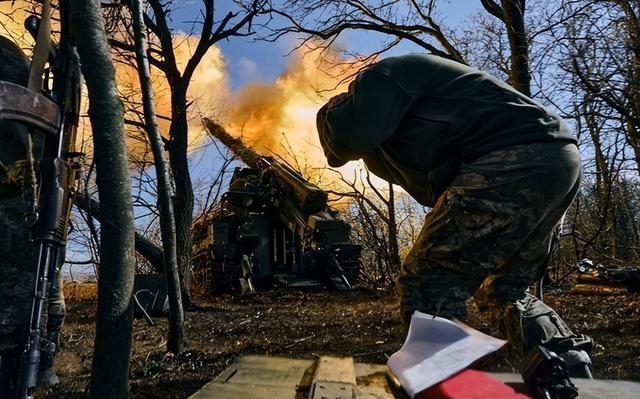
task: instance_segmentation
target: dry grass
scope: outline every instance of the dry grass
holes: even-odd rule
[[[81,283],[77,282],[65,282],[63,289],[64,296],[66,300],[97,300],[97,283],[93,282],[85,282]]]

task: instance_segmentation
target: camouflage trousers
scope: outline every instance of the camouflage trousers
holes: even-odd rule
[[[24,219],[24,201],[21,195],[0,198],[0,224],[2,231],[0,237],[0,377],[7,378],[7,371],[17,371],[17,362],[26,342],[35,284],[38,249],[35,243],[31,241],[31,227]],[[62,275],[58,272],[58,279],[52,282],[42,325],[46,327],[45,338],[54,344],[51,348],[56,348],[59,343],[59,332],[66,313],[62,289]],[[41,369],[52,366],[54,353],[50,353],[42,352]]]
[[[450,318],[465,319],[467,312],[465,301],[473,296],[481,311],[489,316],[490,321],[511,344],[524,350],[542,344],[562,355],[569,365],[591,362],[585,351],[591,349],[592,343],[588,337],[574,334],[553,310],[526,291],[544,273],[550,248],[552,232],[577,193],[580,177],[580,158],[576,145],[564,143],[537,143],[496,150],[462,166],[459,175],[439,198],[433,209],[428,215],[419,237],[404,262],[398,288],[401,295],[401,310],[406,327],[414,310]]]

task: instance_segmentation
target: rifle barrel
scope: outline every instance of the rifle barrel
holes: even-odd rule
[[[80,72],[72,37],[69,31],[68,6],[66,1],[61,0],[59,10],[61,27],[59,51],[47,51],[53,74],[53,90],[49,93],[61,112],[56,134],[46,135],[43,158],[40,162],[41,175],[39,185],[38,201],[39,209],[34,238],[39,246],[39,255],[36,272],[36,278],[29,325],[29,334],[26,346],[21,358],[18,374],[18,399],[32,399],[35,388],[42,350],[50,350],[42,348],[43,315],[49,292],[50,282],[54,280],[59,272],[58,264],[61,259],[59,255],[64,253],[67,235],[67,228],[78,167],[76,162],[75,143],[80,101]],[[39,89],[30,87],[36,96],[42,90],[48,92],[47,85]],[[51,47],[48,37],[45,42]],[[49,14],[42,17],[48,18]]]

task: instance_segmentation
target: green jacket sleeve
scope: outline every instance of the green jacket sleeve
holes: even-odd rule
[[[331,155],[345,161],[359,159],[365,154],[369,153],[389,139],[398,127],[415,99],[410,95],[391,78],[384,73],[373,69],[368,69],[358,75],[349,88],[349,92],[335,97],[319,111],[317,118],[317,124],[322,145],[327,156]]]

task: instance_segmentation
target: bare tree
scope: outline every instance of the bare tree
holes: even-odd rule
[[[334,43],[343,32],[354,30],[365,30],[379,33],[390,38],[375,54],[383,52],[393,47],[403,40],[409,41],[425,51],[434,54],[464,62],[461,54],[453,45],[433,15],[437,4],[437,0],[364,1],[346,0],[322,0],[318,1],[302,0],[286,0],[282,5],[266,10],[270,14],[284,19],[289,24],[283,28],[274,28],[266,38],[270,40],[276,40],[286,34],[304,34],[303,44],[315,47],[314,40],[321,39],[326,42],[321,46],[328,46]],[[320,8],[323,13],[317,13]]]
[[[395,190],[392,184],[387,183],[385,189],[373,183],[368,169],[355,174],[354,178],[350,180],[340,175],[341,184],[330,192],[345,210],[345,217],[349,219],[355,242],[361,243],[363,247],[363,268],[361,275],[371,284],[378,286],[387,286],[393,283],[400,269],[401,262],[399,244],[399,226],[396,214],[396,200]]]
[[[637,81],[639,56],[636,50],[640,35],[637,24],[638,6],[630,2],[602,0],[588,1],[571,1],[565,0],[560,2],[559,9],[564,15],[558,18],[562,23],[554,26],[553,37],[560,49],[558,64],[563,71],[569,84],[563,89],[567,93],[575,94],[571,116],[586,148],[584,188],[573,221],[576,257],[588,256],[609,262],[632,261],[637,258],[638,215],[636,211],[633,186],[638,174],[638,115],[637,92],[639,88]]]
[[[138,232],[135,232],[135,251],[141,256],[151,265],[155,272],[160,273],[164,273],[164,264],[163,257],[164,257],[162,249],[142,234]],[[78,194],[75,200],[74,205],[89,217],[101,223],[103,219],[101,211],[101,207],[99,201],[83,194]],[[95,244],[99,245],[99,241],[97,239]]]
[[[268,38],[274,40],[288,33],[304,34],[306,38],[303,43],[308,44],[318,39],[324,40],[323,46],[328,46],[334,43],[341,33],[350,30],[365,30],[379,33],[389,37],[389,42],[374,53],[376,55],[387,50],[402,41],[408,41],[427,52],[456,60],[463,63],[468,61],[458,47],[454,35],[436,21],[438,1],[434,0],[371,1],[333,0],[310,1],[306,0],[288,0],[282,6],[269,11],[273,14],[282,17],[290,24],[286,27],[274,30]],[[531,95],[530,84],[531,78],[529,66],[529,42],[525,21],[526,0],[501,0],[499,3],[493,0],[480,0],[486,12],[500,21],[500,29],[506,31],[509,47],[509,62],[507,66],[508,82],[518,90],[527,95]],[[322,13],[316,12],[320,8],[324,9]]]
[[[105,218],[101,226],[101,261],[96,331],[90,394],[92,398],[128,398],[128,377],[133,321],[132,302],[134,271],[134,232],[130,182],[124,137],[123,112],[122,103],[116,95],[115,80],[115,71],[111,61],[99,0],[75,0],[71,4],[73,26],[76,32],[83,73],[88,87],[90,106],[89,111],[93,132],[98,189],[101,202],[101,211]]]
[[[148,56],[150,64],[161,71],[170,87],[171,111],[169,132],[164,144],[169,154],[169,162],[175,184],[174,208],[176,223],[177,254],[182,294],[185,307],[190,307],[189,283],[192,267],[192,228],[194,204],[194,193],[188,161],[189,130],[188,117],[190,103],[187,95],[193,74],[209,50],[219,42],[234,37],[249,36],[253,34],[252,23],[255,17],[263,10],[266,0],[252,0],[245,3],[236,2],[237,10],[231,11],[220,19],[216,19],[215,10],[216,0],[202,0],[203,10],[202,19],[193,25],[201,25],[197,33],[198,40],[192,55],[181,70],[176,58],[173,30],[169,26],[170,15],[175,3],[170,1],[149,0],[149,11],[142,15],[151,35]],[[131,55],[134,49],[129,35],[110,38],[111,45],[115,48]],[[124,3],[130,11],[131,1],[124,1]],[[124,22],[126,32],[128,24],[125,17]]]
[[[525,14],[526,0],[501,0],[501,5],[492,0],[480,0],[483,6],[487,12],[502,22],[507,33],[510,50],[510,60],[509,77],[508,82],[515,88],[526,95],[531,96],[531,91],[530,84],[531,78],[529,66],[529,43],[525,26]]]
[[[177,260],[176,228],[171,195],[171,188],[170,179],[162,148],[161,136],[156,123],[156,116],[153,99],[153,91],[147,55],[147,42],[142,20],[142,8],[139,0],[132,0],[132,11],[138,72],[142,91],[145,124],[152,150],[158,183],[158,198],[163,249],[163,256],[170,311],[169,335],[167,343],[168,351],[180,354],[184,349],[184,335],[183,328],[184,320]]]
[[[634,152],[637,165],[640,170],[640,94],[640,5],[636,2],[620,0],[602,0],[590,2],[591,7],[573,26],[575,36],[571,40],[573,48],[573,69],[585,92],[595,101],[599,101],[615,112],[625,131],[626,137]]]

